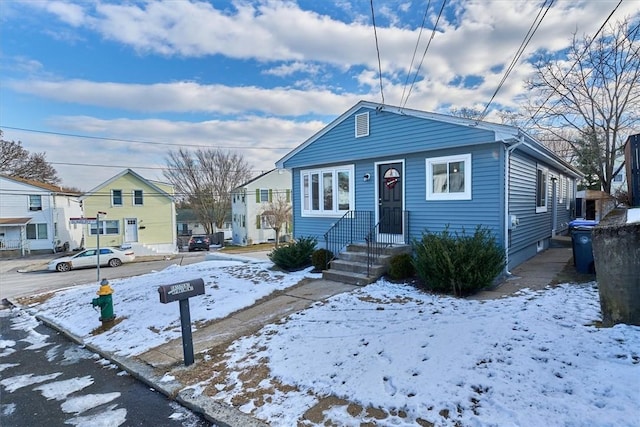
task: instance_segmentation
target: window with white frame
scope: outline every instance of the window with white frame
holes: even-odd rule
[[[269,202],[269,190],[267,189],[259,189],[257,192],[258,200],[256,201],[260,203],[263,202]]]
[[[100,234],[103,235],[105,234],[110,235],[116,235],[120,234],[119,224],[120,224],[119,220],[100,220]],[[97,227],[95,223],[91,224],[90,235],[97,235]]]
[[[471,166],[472,158],[471,154],[458,155],[430,158],[426,158],[426,200],[471,200],[472,196],[471,189],[472,185],[471,178]]]
[[[112,206],[122,206],[123,204],[122,194],[122,190],[113,189],[112,191],[111,189]]]
[[[142,206],[143,204],[143,190],[133,190],[133,205],[136,206]]]
[[[347,165],[330,168],[326,168],[315,170],[307,170],[301,171],[301,190],[302,216],[326,215],[330,216],[343,214],[354,207],[355,203],[354,184],[354,165]]]
[[[572,197],[573,199],[573,188],[571,179],[568,177],[566,177],[566,183],[565,183],[567,191],[566,198],[566,210],[570,210],[571,201]]]
[[[547,212],[548,175],[548,169],[547,169],[538,165],[537,169],[536,184],[536,213]]]
[[[29,210],[32,211],[38,211],[42,210],[42,196],[40,195],[29,195]]]
[[[566,193],[566,181],[564,178],[564,176],[560,175],[558,182],[559,190],[558,188],[559,203],[564,203],[564,201]]]
[[[28,240],[45,240],[48,238],[47,225],[46,223],[41,223],[37,224],[26,224],[26,236]]]

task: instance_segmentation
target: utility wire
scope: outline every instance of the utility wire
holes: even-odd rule
[[[374,10],[373,1],[374,0],[370,0],[372,20],[373,27],[377,53],[377,57],[379,70],[379,74],[380,90],[381,94],[382,104],[385,104],[383,89],[383,85],[381,67],[380,53],[378,41]]]
[[[399,105],[401,105],[404,98],[406,89],[408,84],[408,82],[417,52],[421,38],[422,32],[423,32],[430,5],[431,0],[428,0],[427,7],[426,5],[425,11],[420,29],[416,43],[411,61],[407,74],[403,88],[401,99]]]
[[[56,132],[34,129],[6,126],[2,125],[0,128],[22,131],[26,132],[46,134],[77,138],[121,142],[167,146],[189,147],[198,148],[214,148],[210,145],[187,144],[179,143],[173,143],[127,139],[86,135]],[[215,146],[215,148],[240,149],[260,149],[283,150],[290,150],[292,147],[266,147],[262,146],[258,147],[244,146]]]
[[[561,80],[560,84],[564,87],[564,82],[567,76],[569,75],[582,59],[584,55],[588,50],[604,28],[613,15],[617,10],[621,4],[623,0],[619,0],[618,3],[607,17],[593,37],[583,51],[574,62],[568,71],[564,75]],[[553,91],[551,91],[547,97],[544,102],[542,102],[532,116],[528,118],[528,119],[523,126],[523,129],[527,127],[529,123],[533,121],[536,115],[540,112],[543,107],[549,100],[553,95]],[[554,103],[550,109],[552,109],[560,103],[560,99]],[[590,70],[585,77],[587,77],[591,72]]]
[[[548,0],[545,0],[541,6],[529,29],[515,55],[505,72],[499,84],[481,114],[479,120],[482,121],[486,117],[489,107],[502,87],[510,73],[515,67],[527,46],[536,32],[548,12],[553,4],[554,0],[550,1],[541,18],[540,15]]]
[[[433,28],[431,36],[423,53],[423,55],[419,65],[416,71],[412,82],[407,95],[401,108],[405,107],[413,88],[422,65],[425,58],[426,54],[435,35],[435,34],[439,20],[441,17],[446,4],[447,0],[443,0],[443,2],[437,18]]]

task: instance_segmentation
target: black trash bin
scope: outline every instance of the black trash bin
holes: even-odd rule
[[[591,274],[595,273],[595,269],[592,246],[592,234],[593,226],[587,226],[584,225],[573,227],[571,232],[572,240],[572,246],[574,258],[574,262],[577,272],[585,274]]]

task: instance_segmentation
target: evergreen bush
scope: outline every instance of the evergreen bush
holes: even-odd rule
[[[277,266],[288,271],[296,271],[307,267],[311,265],[311,256],[315,249],[318,240],[314,237],[302,237],[291,243],[277,247],[268,254],[269,259]]]
[[[407,253],[403,253],[392,257],[389,262],[388,276],[394,280],[400,280],[409,278],[415,276],[415,268],[413,264],[413,259],[411,255]]]
[[[325,270],[329,268],[328,262],[333,258],[333,253],[326,249],[322,248],[314,251],[312,255],[312,264],[316,270],[320,271]]]
[[[450,233],[448,224],[441,233],[432,233],[427,230],[423,234],[421,240],[413,240],[413,247],[416,255],[414,265],[416,269],[416,273],[428,289],[435,292],[448,293],[458,296],[464,296],[473,294],[484,288],[488,287],[504,267],[505,263],[504,251],[488,228],[477,226],[474,235],[467,235],[463,227],[461,232]]]

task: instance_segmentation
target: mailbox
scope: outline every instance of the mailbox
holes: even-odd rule
[[[166,285],[159,286],[158,290],[160,297],[160,303],[167,303],[175,301],[184,300],[194,296],[205,294],[203,278],[193,279],[193,280]]]

